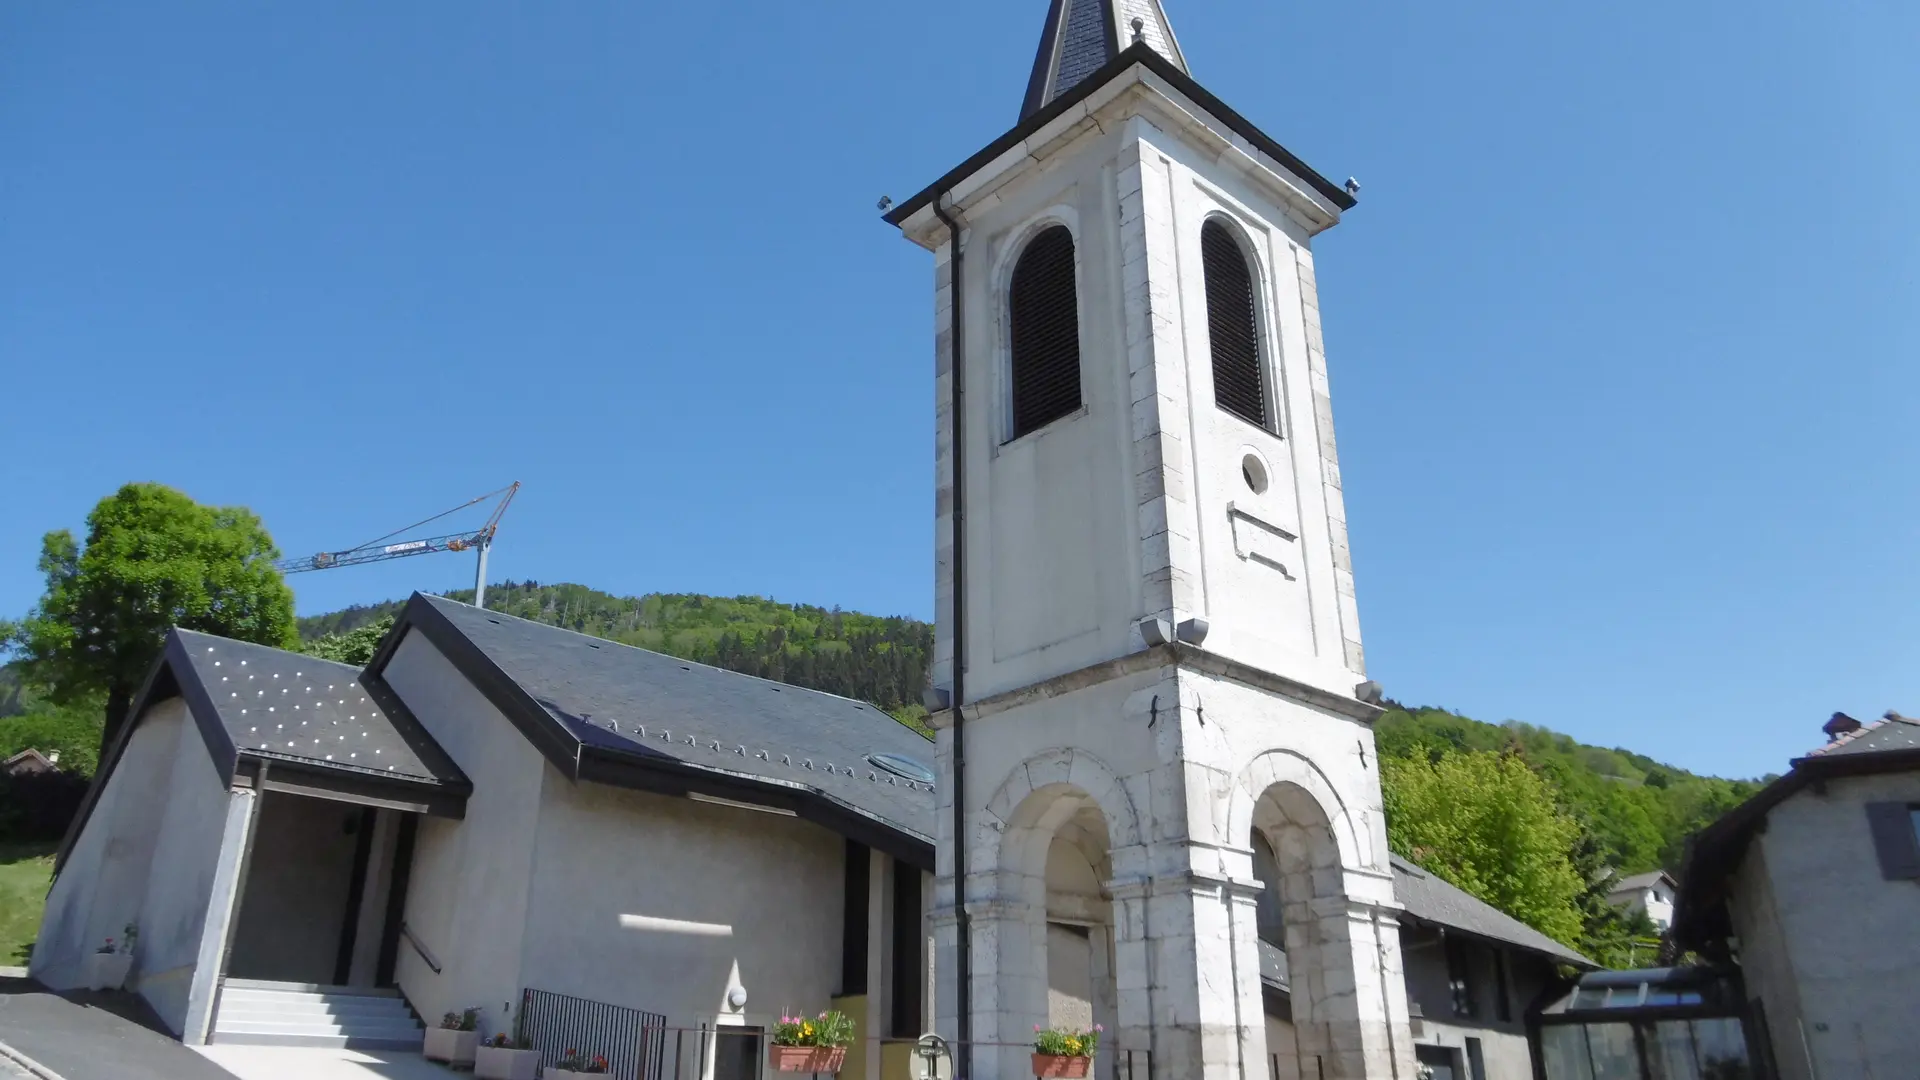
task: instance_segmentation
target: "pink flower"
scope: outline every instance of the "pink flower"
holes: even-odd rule
[[[1104,1032],[1104,1028],[1103,1025],[1096,1023],[1093,1030],[1096,1032]]]
[[[1042,1029],[1041,1025],[1036,1024],[1033,1029],[1036,1033],[1041,1031]]]

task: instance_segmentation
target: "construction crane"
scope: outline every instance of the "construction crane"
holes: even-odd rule
[[[446,511],[352,548],[277,561],[275,567],[287,574],[344,567],[446,551],[478,551],[474,603],[478,607],[484,607],[488,554],[500,521],[521,485],[516,481],[506,487],[484,494]],[[484,525],[474,530],[415,539],[399,540],[395,539],[468,508],[495,498],[499,500]]]

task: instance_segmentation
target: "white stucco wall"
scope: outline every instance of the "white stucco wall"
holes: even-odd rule
[[[147,886],[139,917],[140,934],[133,973],[139,990],[174,1034],[182,1033],[208,921],[210,899],[234,794],[225,788],[195,724],[187,717],[180,726],[172,774],[166,792]]]
[[[165,793],[174,776],[183,733],[198,741],[183,701],[175,699],[153,706],[138,724],[50,892],[30,967],[35,977],[56,990],[81,985],[84,958],[108,938],[121,939],[125,924],[137,922],[145,895],[147,878],[164,813]]]
[[[1810,789],[1795,794],[1768,812],[1766,830],[1756,835],[1736,883],[1732,907],[1748,988],[1764,1000],[1780,1069],[1788,1079],[1904,1075],[1920,1057],[1920,1027],[1911,1022],[1920,993],[1920,938],[1914,934],[1915,911],[1920,911],[1920,882],[1883,880],[1866,815],[1865,804],[1879,801],[1920,803],[1920,773],[1833,779],[1823,794]]]
[[[463,821],[428,818],[420,820],[404,918],[444,968],[437,976],[404,941],[399,950],[395,978],[416,1009],[431,1022],[444,1012],[477,1005],[486,1010],[489,1023],[499,1026],[501,1003],[516,999],[521,988],[520,967],[534,863],[545,761],[517,729],[459,674],[443,654],[416,632],[404,638],[384,673],[385,680],[474,784]]]
[[[781,1015],[827,1009],[840,975],[845,846],[842,837],[798,819],[591,784],[574,784],[547,770],[521,961],[523,985],[663,1014],[673,1026],[728,1023],[768,1026]],[[727,1006],[727,991],[737,984],[749,994],[744,1012]]]

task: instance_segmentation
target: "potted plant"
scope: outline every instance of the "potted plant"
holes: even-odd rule
[[[453,1065],[473,1065],[476,1056],[478,1007],[471,1007],[458,1012],[448,1012],[444,1014],[438,1027],[425,1032],[423,1057]]]
[[[497,1034],[477,1048],[474,1063],[474,1076],[480,1080],[540,1080],[540,1057],[527,1038],[511,1038],[503,1032]]]
[[[92,990],[117,990],[123,988],[128,978],[133,960],[133,947],[138,934],[137,926],[130,924],[124,928],[122,940],[117,944],[115,939],[110,937],[87,958],[84,974],[87,987]]]
[[[837,1010],[828,1010],[813,1018],[783,1016],[775,1027],[769,1052],[769,1064],[779,1072],[837,1073],[844,1063],[847,1048],[853,1040],[854,1024],[850,1017]]]
[[[1096,1023],[1091,1030],[1044,1028],[1036,1024],[1032,1061],[1033,1076],[1049,1080],[1076,1080],[1087,1077],[1103,1026]]]
[[[606,1074],[610,1071],[607,1059],[601,1056],[587,1056],[574,1049],[569,1049],[558,1065],[546,1067],[543,1072],[543,1080],[566,1080],[573,1077],[588,1075]]]

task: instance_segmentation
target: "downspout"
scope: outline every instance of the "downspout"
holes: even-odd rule
[[[972,1078],[971,955],[970,920],[966,907],[967,844],[965,803],[964,702],[966,624],[965,559],[966,519],[964,434],[965,430],[963,264],[961,224],[942,207],[942,198],[951,198],[950,191],[933,199],[932,211],[948,230],[951,248],[949,264],[950,316],[950,376],[949,441],[952,482],[952,628],[951,721],[953,777],[953,880],[957,938],[956,961],[958,1024],[956,1033],[959,1051],[955,1074],[961,1080]]]

